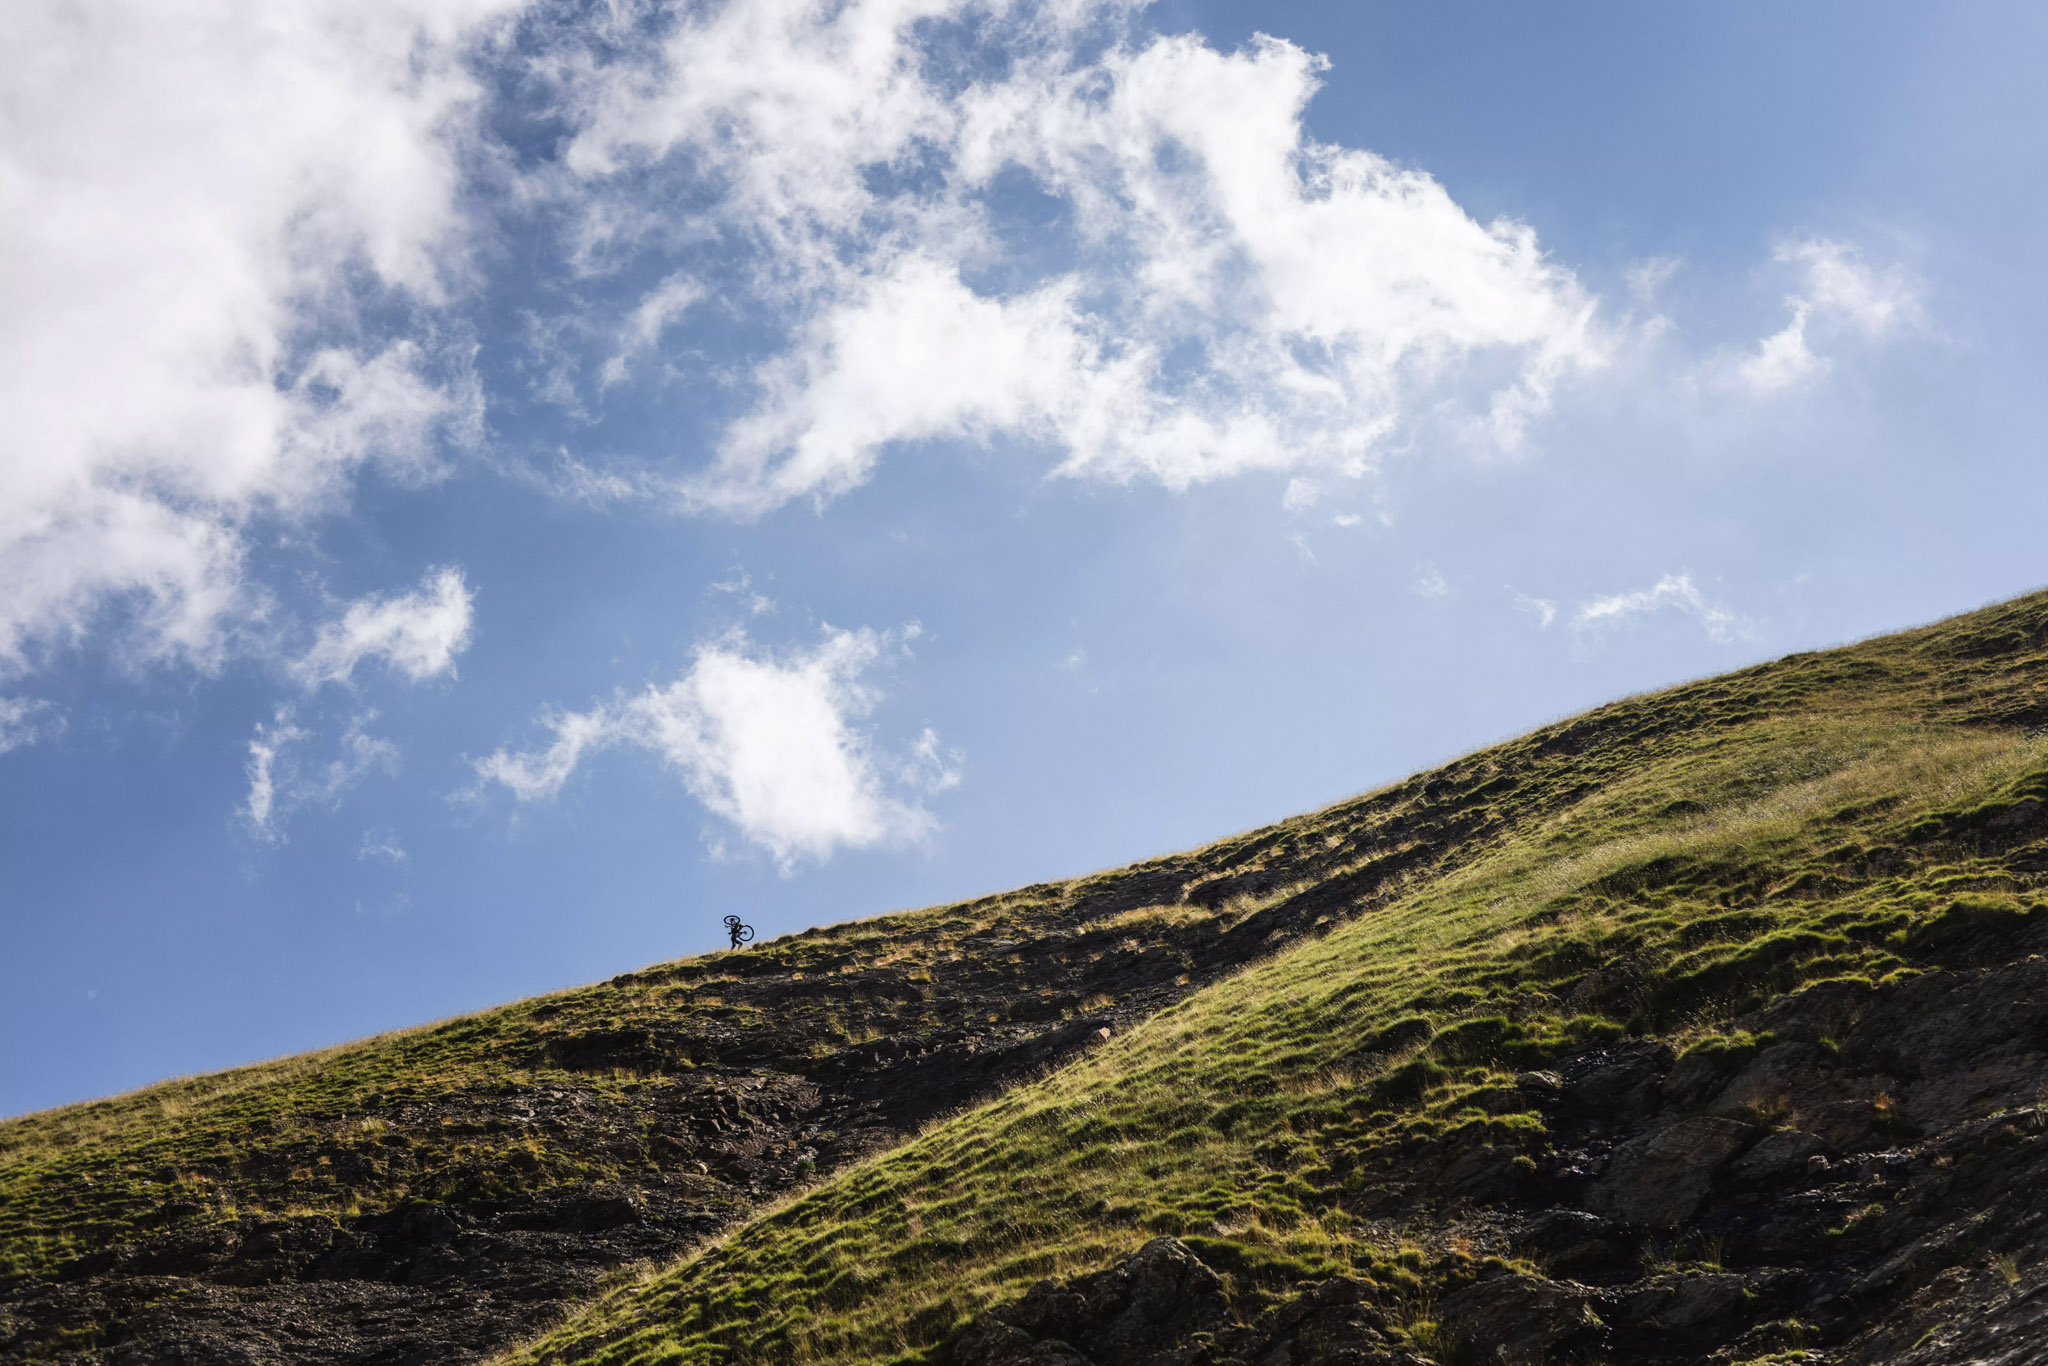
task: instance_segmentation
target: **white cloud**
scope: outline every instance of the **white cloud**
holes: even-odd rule
[[[473,595],[459,569],[445,568],[428,573],[418,592],[385,598],[367,597],[349,604],[340,619],[323,626],[314,645],[295,667],[296,675],[310,688],[324,682],[347,682],[360,662],[378,656],[414,682],[454,671],[454,658],[469,646],[472,631]]]
[[[1815,238],[1785,244],[1774,253],[1775,262],[1798,269],[1802,286],[1785,300],[1790,316],[1784,328],[1760,340],[1754,349],[1734,362],[1733,376],[1741,386],[1762,396],[1793,389],[1828,372],[1832,362],[1813,347],[1816,334],[1830,341],[1850,335],[1872,343],[1920,320],[1922,311],[1918,290],[1899,265],[1880,270],[1867,265],[1856,248],[1843,243]]]
[[[409,858],[408,851],[402,846],[396,833],[387,829],[365,830],[359,846],[358,861],[376,861],[395,866],[403,865]]]
[[[958,786],[964,775],[964,753],[958,748],[944,748],[935,730],[927,726],[913,744],[901,771],[903,781],[916,790],[933,794]]]
[[[820,644],[809,650],[768,653],[737,634],[699,648],[689,669],[674,682],[579,713],[552,713],[542,719],[554,736],[542,750],[523,752],[501,750],[476,763],[480,783],[500,783],[522,802],[553,797],[586,756],[601,748],[624,746],[652,752],[676,772],[694,796],[787,871],[803,860],[822,860],[839,848],[903,842],[928,832],[933,819],[919,804],[893,793],[884,773],[894,768],[901,783],[930,793],[958,782],[958,755],[942,754],[936,735],[927,729],[902,764],[889,765],[855,724],[878,700],[866,676],[885,654],[918,632],[914,626],[900,633],[827,629]]]
[[[1511,587],[1508,590],[1513,598],[1517,609],[1526,612],[1535,617],[1540,628],[1548,628],[1555,620],[1558,609],[1554,601],[1530,595]]]
[[[751,575],[742,567],[736,566],[730,578],[710,584],[706,593],[729,595],[753,617],[775,612],[777,605],[774,600],[754,589]]]
[[[630,315],[621,334],[619,349],[606,360],[600,372],[600,388],[610,388],[624,381],[634,365],[656,349],[664,331],[689,309],[705,297],[705,287],[687,275],[677,274],[669,277],[645,295]]]
[[[1812,309],[1804,300],[1793,300],[1791,319],[1783,329],[1762,339],[1754,351],[1741,359],[1734,373],[1744,387],[1758,394],[1770,394],[1794,387],[1825,372],[1829,363],[1814,353],[1807,341],[1807,326]]]
[[[563,65],[568,104],[582,123],[566,164],[598,202],[589,217],[593,257],[646,236],[630,210],[652,180],[679,181],[703,207],[680,236],[742,253],[758,311],[785,324],[786,347],[752,373],[759,401],[727,428],[712,466],[677,490],[685,507],[752,516],[796,498],[828,499],[867,479],[881,453],[898,443],[1014,436],[1056,452],[1060,473],[1111,480],[1152,479],[1176,488],[1257,469],[1363,473],[1393,434],[1450,406],[1453,432],[1512,449],[1567,375],[1605,363],[1590,297],[1515,222],[1476,223],[1426,174],[1307,137],[1301,115],[1318,82],[1319,59],[1272,38],[1223,54],[1190,35],[1128,45],[1132,6],[1087,2],[1030,10],[938,0],[858,0],[825,9],[802,0],[756,0],[686,10],[656,50],[634,63]],[[1018,243],[994,202],[1020,175],[1057,207],[1055,226]]]
[[[55,738],[66,728],[66,719],[61,710],[53,704],[41,699],[0,697],[0,754]]]
[[[1776,260],[1802,267],[1805,275],[1804,300],[1819,312],[1838,316],[1864,335],[1875,339],[1920,319],[1921,307],[1917,288],[1898,264],[1881,270],[1866,265],[1858,249],[1846,244],[1818,238],[1789,243],[1777,251]]]
[[[367,728],[376,718],[376,712],[364,712],[349,720],[335,757],[323,764],[308,764],[300,758],[302,745],[316,736],[296,723],[291,707],[279,707],[269,722],[258,724],[250,741],[246,772],[250,787],[239,813],[258,837],[274,841],[282,838],[283,822],[296,811],[310,805],[337,806],[342,795],[376,770],[396,774],[400,754],[393,743],[368,733]]]
[[[1451,586],[1434,563],[1426,563],[1418,568],[1418,577],[1414,585],[1414,591],[1426,598],[1443,598],[1450,594]]]
[[[249,789],[242,811],[251,826],[265,835],[273,832],[272,820],[277,804],[278,769],[281,753],[297,741],[304,738],[306,733],[291,723],[289,710],[281,707],[270,724],[259,723],[249,745],[249,757],[246,770],[249,781]]]
[[[1726,641],[1744,632],[1744,623],[1735,613],[1709,602],[1688,574],[1665,575],[1651,588],[1595,599],[1581,605],[1572,622],[1573,629],[1582,630],[1616,626],[1659,611],[1675,611],[1694,617],[1714,641]]]
[[[0,455],[0,670],[21,671],[36,645],[75,642],[113,609],[137,658],[213,662],[223,647],[223,626],[261,602],[243,577],[246,528],[259,515],[294,517],[339,505],[351,473],[371,462],[410,478],[429,471],[438,434],[470,423],[477,403],[462,354],[434,341],[430,326],[397,340],[365,332],[355,299],[430,309],[442,302],[463,234],[455,189],[477,88],[462,62],[473,40],[506,5],[496,0],[317,0],[281,8],[248,0],[113,0],[85,8],[59,0],[26,0],[0,7],[1,200],[15,207],[0,218],[0,397],[9,422]]]
[[[1291,513],[1301,513],[1313,508],[1320,498],[1321,489],[1316,480],[1302,477],[1296,477],[1289,480],[1283,491],[1282,508]]]
[[[1631,294],[1645,307],[1654,307],[1665,286],[1684,268],[1685,262],[1679,257],[1659,256],[1642,259],[1626,269],[1625,278]]]

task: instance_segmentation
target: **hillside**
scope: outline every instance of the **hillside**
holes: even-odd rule
[[[2048,1353],[2048,781],[2048,593],[1910,632],[1619,702],[1343,804],[1185,854],[979,901],[830,927],[307,1057],[177,1083],[0,1124],[0,1359],[120,1362],[951,1362],[963,1366],[1530,1361],[2020,1361]]]

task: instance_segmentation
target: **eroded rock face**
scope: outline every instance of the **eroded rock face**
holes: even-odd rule
[[[1543,1112],[1552,1143],[1534,1172],[1507,1183],[1482,1180],[1472,1151],[1444,1160],[1423,1151],[1350,1198],[1354,1213],[1411,1229],[1456,1227],[1480,1251],[1505,1257],[1436,1301],[1399,1301],[1371,1282],[1335,1280],[1280,1291],[1203,1275],[1191,1250],[1164,1239],[1096,1277],[1037,1286],[1021,1302],[985,1313],[952,1347],[954,1366],[1366,1366],[1425,1360],[1469,1366],[1606,1361],[1641,1366],[1722,1366],[1799,1350],[1805,1363],[2034,1366],[2048,1355],[2048,958],[1933,973],[1882,989],[1834,982],[1778,1000],[1736,1024],[1771,1042],[1734,1067],[1688,1066],[1660,1042],[1637,1040],[1593,1049],[1514,1079],[1516,1092]],[[1404,1332],[1426,1317],[1436,1328],[1421,1338]]]
[[[1652,1229],[1670,1230],[1694,1215],[1722,1168],[1759,1135],[1755,1126],[1711,1115],[1681,1117],[1664,1122],[1615,1149],[1607,1172],[1588,1192],[1586,1203],[1591,1210]]]
[[[1176,1239],[1157,1239],[1109,1269],[1070,1283],[1042,1281],[1013,1306],[983,1317],[963,1335],[953,1352],[961,1366],[1064,1366],[1085,1362],[1097,1366],[1163,1366],[1162,1346],[1228,1323],[1228,1296],[1222,1279]]]
[[[1534,1275],[1513,1272],[1486,1277],[1449,1295],[1438,1307],[1438,1316],[1456,1349],[1476,1360],[1508,1366],[1538,1366],[1569,1348],[1584,1351],[1596,1351],[1605,1339],[1605,1323],[1592,1311],[1594,1292],[1583,1286]]]
[[[1224,1280],[1178,1240],[1160,1237],[1104,1271],[1069,1282],[1042,1281],[1015,1303],[981,1315],[949,1345],[951,1366],[1254,1366],[1426,1366],[1428,1358],[1388,1340],[1378,1286],[1339,1278],[1317,1283],[1248,1323],[1238,1321]]]

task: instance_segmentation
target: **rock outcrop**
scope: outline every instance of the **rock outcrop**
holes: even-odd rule
[[[1797,1351],[1804,1363],[2021,1363],[2048,1360],[2048,1294],[2038,1273],[2048,1262],[2048,958],[2032,954],[1997,967],[1942,969],[1887,987],[1831,982],[1780,999],[1735,1023],[1768,1043],[1744,1059],[1716,1064],[1649,1039],[1591,1049],[1521,1079],[1551,1122],[1552,1150],[1515,1183],[1477,1198],[1456,1194],[1429,1153],[1354,1199],[1355,1211],[1415,1229],[1456,1229],[1477,1255],[1464,1285],[1430,1304],[1364,1281],[1322,1281],[1289,1288],[1234,1279],[1174,1239],[1158,1239],[1111,1269],[1066,1285],[1043,1282],[1017,1303],[985,1312],[950,1347],[953,1366],[1363,1366],[1427,1360],[1519,1366],[1597,1360],[1713,1366]]]

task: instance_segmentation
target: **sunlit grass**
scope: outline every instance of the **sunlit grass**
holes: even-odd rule
[[[524,1362],[877,1362],[926,1354],[972,1313],[1043,1278],[1093,1271],[1158,1232],[1187,1237],[1247,1295],[1319,1274],[1367,1275],[1394,1289],[1414,1342],[1432,1343],[1434,1298],[1473,1269],[1472,1254],[1416,1208],[1392,1222],[1355,1215],[1403,1167],[1480,1151],[1524,1158],[1548,1141],[1541,1117],[1517,1098],[1515,1072],[1631,1032],[1740,1055],[1731,1017],[1774,994],[1827,978],[1875,983],[1923,969],[1944,938],[2031,915],[2042,881],[1978,851],[1966,830],[2029,794],[2048,799],[2048,598],[2034,597],[1902,636],[1784,661],[1609,706],[1328,809],[1145,864],[965,903],[812,930],[736,955],[681,961],[473,1016],[0,1124],[0,1277],[42,1274],[87,1250],[169,1228],[255,1215],[342,1219],[422,1200],[466,1200],[620,1177],[645,1160],[593,1143],[538,1141],[498,1118],[507,1094],[572,1089],[594,1128],[635,1129],[650,1100],[686,1088],[708,1030],[731,1059],[777,1020],[747,999],[760,978],[799,984],[783,998],[815,1055],[959,1019],[956,984],[970,978],[1008,998],[996,1017],[1069,1018],[1118,1006],[1116,990],[1049,996],[1030,975],[1028,949],[1064,935],[1082,957],[1111,963],[1205,934],[1258,935],[1259,961],[1041,1076],[767,1208],[675,1265],[626,1275],[604,1300],[509,1360]],[[655,1069],[576,1061],[583,1039],[658,1028],[675,1048]],[[1270,915],[1302,903],[1315,912],[1269,934]]]
[[[1254,1288],[1261,1279],[1364,1274],[1404,1290],[1417,1343],[1427,1344],[1430,1299],[1469,1270],[1470,1258],[1451,1247],[1428,1251],[1346,1216],[1347,1197],[1418,1146],[1540,1149],[1546,1134],[1539,1114],[1499,1108],[1515,1069],[1622,1032],[1691,1032],[1802,981],[1912,970],[1910,930],[1940,899],[1926,890],[1955,871],[1954,850],[1919,858],[1911,874],[1856,877],[1820,896],[1775,901],[1773,892],[1849,841],[1897,842],[1931,813],[1974,804],[2048,770],[2048,746],[2009,732],[1962,730],[1868,711],[1814,718],[1763,719],[1666,764],[1621,779],[1472,865],[1197,995],[1058,1072],[976,1110],[756,1221],[715,1249],[619,1293],[508,1362],[875,1362],[923,1355],[981,1307],[1019,1295],[1034,1279],[1092,1271],[1156,1233],[1180,1234]],[[1583,990],[1624,959],[1634,972],[1611,990]]]

